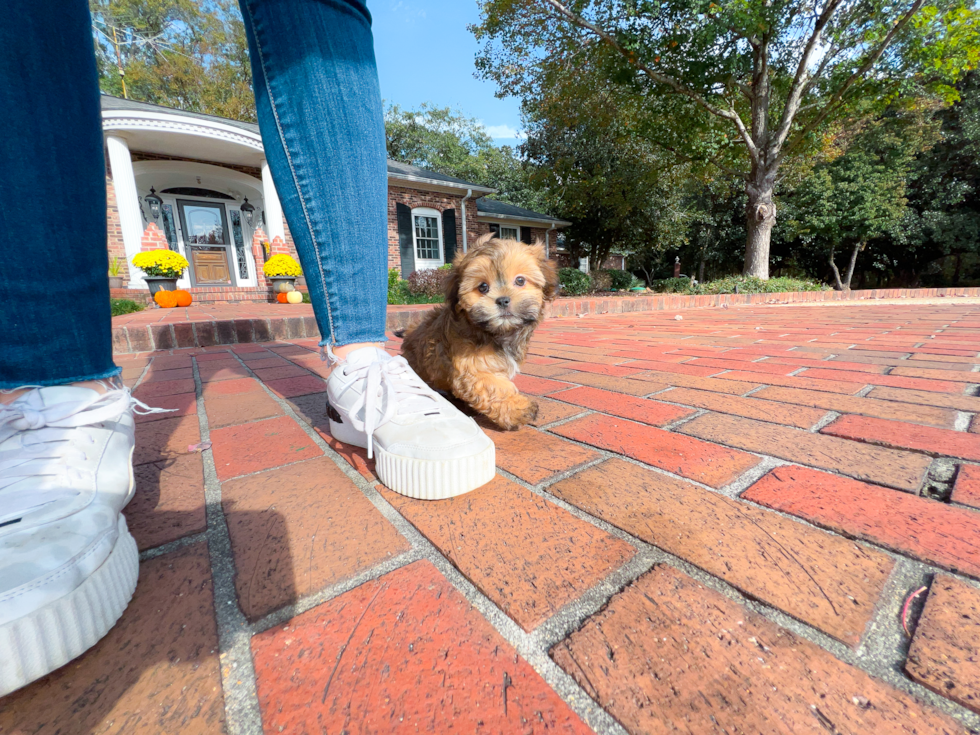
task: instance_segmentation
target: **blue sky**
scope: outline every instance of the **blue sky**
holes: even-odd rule
[[[514,145],[517,141],[514,136],[520,129],[519,101],[515,98],[497,99],[494,95],[496,84],[474,78],[474,58],[479,46],[466,26],[480,20],[476,0],[367,0],[372,15],[376,54],[382,95],[386,101],[413,110],[426,101],[441,107],[452,107],[483,122],[498,144]]]

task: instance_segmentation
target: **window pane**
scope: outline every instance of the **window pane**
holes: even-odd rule
[[[241,223],[241,215],[239,211],[230,209],[229,214],[231,221],[233,235],[236,251],[236,257],[240,279],[244,280],[248,280],[248,269]]]
[[[176,231],[174,223],[174,217],[172,205],[163,203],[162,210],[164,229],[168,243],[169,249],[179,253]]]
[[[422,260],[437,260],[441,258],[439,238],[438,222],[436,217],[421,215],[416,215],[414,219],[415,223],[416,247],[416,258]]]
[[[505,239],[511,239],[518,240],[518,229],[511,227],[500,227],[500,238]]]

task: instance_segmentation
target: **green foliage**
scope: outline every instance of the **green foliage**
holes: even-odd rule
[[[570,296],[582,295],[590,291],[591,283],[588,275],[577,269],[571,268],[561,268],[559,271],[559,281],[562,287],[561,294]]]
[[[246,36],[237,2],[229,0],[89,0],[102,91],[117,96],[246,121],[256,121]],[[120,76],[120,65],[126,76]]]
[[[111,313],[113,317],[136,312],[144,310],[145,305],[129,299],[110,299]]]
[[[606,271],[610,278],[612,288],[618,290],[626,289],[630,287],[634,279],[633,275],[628,271],[611,269]]]
[[[430,296],[423,294],[414,294],[410,292],[408,281],[402,280],[399,273],[398,269],[389,269],[388,274],[388,285],[387,304],[393,305],[439,303],[443,302],[444,298],[442,294]]]
[[[699,295],[730,294],[736,292],[745,294],[752,293],[772,293],[828,290],[829,286],[812,281],[781,277],[764,280],[755,277],[731,276],[706,283],[699,283],[692,286],[691,279],[685,278],[673,278],[656,281],[651,284],[652,289],[661,293],[673,293]]]
[[[385,110],[386,141],[388,156],[395,160],[497,189],[492,198],[541,212],[547,212],[547,201],[531,183],[529,166],[521,160],[516,151],[508,146],[497,147],[481,122],[449,108],[439,108],[424,102],[417,110],[405,110],[393,104]]]

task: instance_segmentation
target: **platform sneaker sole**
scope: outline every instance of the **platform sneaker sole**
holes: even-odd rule
[[[78,587],[66,595],[26,615],[0,627],[0,698],[63,666],[96,644],[116,623],[129,603],[136,588],[139,560],[136,542],[128,530],[124,516],[120,515],[118,525],[119,535],[113,548],[103,564]]]

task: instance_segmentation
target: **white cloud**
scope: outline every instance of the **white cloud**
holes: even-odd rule
[[[522,140],[526,138],[526,134],[508,125],[492,125],[484,127],[488,134],[495,139],[515,139]]]

